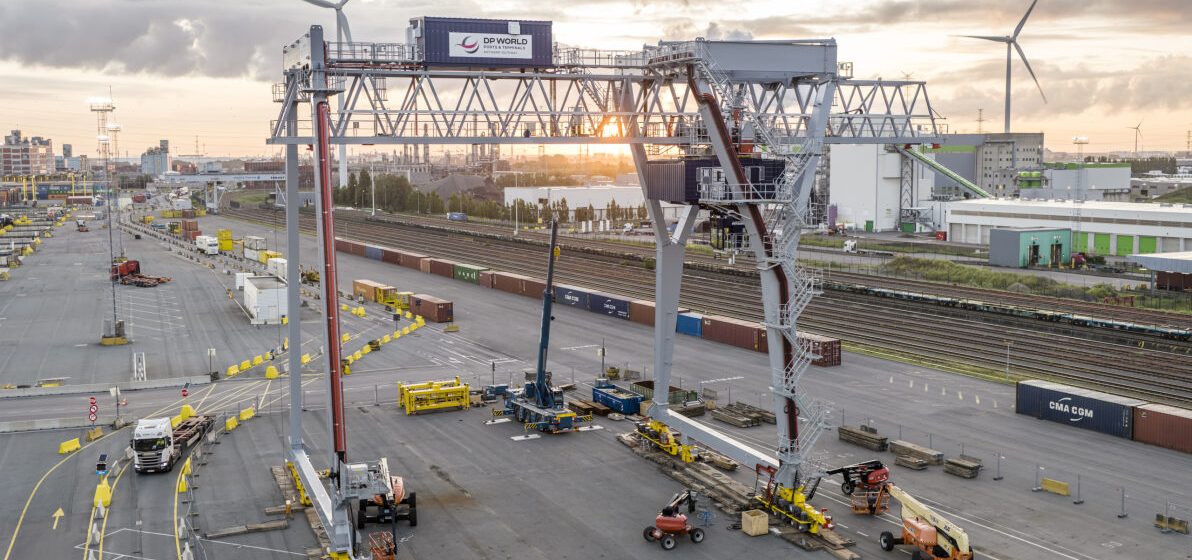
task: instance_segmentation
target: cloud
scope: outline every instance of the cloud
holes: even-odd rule
[[[934,23],[959,24],[969,28],[997,28],[999,21],[1006,29],[996,32],[1009,34],[1031,4],[1026,0],[998,1],[946,0],[880,0],[857,10],[828,14],[817,18],[804,20],[806,24],[825,25],[871,25],[879,22],[884,25],[903,23]],[[1079,18],[1107,18],[1115,24],[1114,30],[1121,30],[1123,25],[1148,32],[1185,33],[1192,19],[1187,0],[1040,0],[1028,22],[1055,21],[1067,22]]]

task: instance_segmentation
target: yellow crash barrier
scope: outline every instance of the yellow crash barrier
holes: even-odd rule
[[[288,342],[288,337],[287,337],[283,339],[283,344],[282,346],[283,350],[288,350],[289,343]]]
[[[1041,488],[1043,491],[1063,496],[1070,496],[1069,483],[1047,478],[1043,478],[1041,481]]]
[[[252,366],[252,365],[251,361],[246,359],[239,364],[239,368],[242,372],[245,371],[249,370]]]
[[[106,508],[110,507],[112,491],[105,476],[97,485],[94,495],[93,503],[93,507],[98,507],[102,506]]]
[[[262,356],[261,355],[257,355],[252,358],[252,365],[255,366],[262,364],[264,360]]]
[[[311,360],[311,356],[308,354],[303,354],[301,358],[301,364],[304,365],[308,364]]]
[[[195,411],[193,407],[188,404],[184,404],[181,408],[179,415],[183,421],[195,415]]]
[[[233,430],[237,427],[239,423],[237,417],[228,417],[225,422],[225,431],[229,432]]]
[[[170,418],[172,428],[176,428],[183,420],[182,415],[177,415]]]
[[[81,448],[79,438],[76,438],[60,443],[58,454],[68,454],[77,451]]]
[[[226,377],[230,378],[236,376],[239,372],[238,366],[234,364],[228,367],[226,373]]]
[[[392,338],[389,334],[385,334],[380,340],[381,345],[382,344],[386,344],[390,342],[391,342]]]
[[[347,304],[341,304],[340,309],[345,312],[349,311],[349,308]]]
[[[358,350],[351,355],[351,357],[353,361],[360,360],[362,357],[362,352]]]
[[[406,311],[404,314],[405,318],[409,320],[412,320],[414,316],[413,315],[410,311]]]
[[[185,476],[180,476],[178,480],[177,493],[182,494],[186,493],[188,489],[188,484]]]
[[[85,437],[88,442],[92,442],[104,436],[103,429],[101,426],[97,426],[94,428],[86,431]]]
[[[349,341],[351,337],[348,333],[344,333],[341,338],[341,342],[345,343]]]
[[[239,414],[239,421],[247,421],[255,416],[255,407],[247,407],[249,408],[242,409]]]
[[[281,320],[282,325],[288,325],[288,316],[282,316],[282,322]]]
[[[411,328],[407,326],[408,327],[404,327],[401,331],[402,335],[406,335],[410,334],[411,330]]]
[[[279,372],[276,366],[270,365],[266,368],[265,377],[267,379],[275,379],[279,377]]]
[[[363,347],[362,347],[360,351],[359,352],[364,355],[371,353],[371,346],[367,345]]]

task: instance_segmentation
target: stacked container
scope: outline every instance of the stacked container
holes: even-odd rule
[[[1144,401],[1041,380],[1018,381],[1016,388],[1016,412],[1055,422],[1129,439],[1133,437],[1134,408],[1148,403]]]

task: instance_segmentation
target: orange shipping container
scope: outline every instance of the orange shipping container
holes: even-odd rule
[[[424,258],[419,260],[419,270],[424,273],[431,273],[431,263],[432,259],[428,258]]]
[[[1192,410],[1157,404],[1149,404],[1135,407],[1133,413],[1133,440],[1188,453],[1192,453]]]
[[[449,301],[422,294],[416,294],[412,297],[411,306],[415,314],[423,316],[426,321],[440,323],[453,321],[453,303]]]

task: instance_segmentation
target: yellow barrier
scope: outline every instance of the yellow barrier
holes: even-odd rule
[[[186,493],[188,489],[188,484],[185,476],[181,476],[178,478],[177,493],[182,494]]]
[[[371,353],[371,346],[367,345],[365,345],[365,346],[361,348],[360,353],[364,355]]]
[[[410,334],[411,330],[411,328],[407,326],[408,327],[404,327],[401,331],[402,335],[406,335]]]
[[[232,365],[227,368],[226,375],[227,378],[235,377],[239,372],[238,365]]]
[[[308,354],[303,354],[301,358],[301,364],[304,365],[308,364],[311,360],[311,356]]]
[[[349,308],[347,304],[341,304],[340,309],[341,311],[345,312],[349,311]]]
[[[282,325],[288,325],[288,316],[282,316],[282,322],[281,320]]]
[[[228,417],[225,422],[225,431],[229,432],[235,429],[239,425],[237,417]]]
[[[183,419],[181,415],[177,415],[170,418],[172,428],[175,428],[182,423]]]
[[[386,344],[390,342],[391,342],[392,338],[389,334],[385,334],[380,340],[381,345],[382,344]]]
[[[87,429],[85,438],[88,442],[92,442],[104,436],[103,429],[100,425],[88,431]]]
[[[361,351],[358,350],[351,355],[353,361],[361,359],[363,355]]]
[[[183,421],[195,415],[195,410],[190,404],[186,404],[181,407],[179,415]]]
[[[414,316],[413,315],[410,311],[406,311],[404,314],[405,318],[409,320],[412,320]]]
[[[255,407],[247,407],[249,408],[242,409],[239,414],[239,421],[247,421],[255,416]]]
[[[1041,482],[1041,488],[1043,491],[1063,496],[1069,496],[1070,494],[1068,483],[1052,479],[1043,478]]]
[[[409,332],[414,332],[423,326],[423,325],[416,323],[407,328],[411,331]]]
[[[349,341],[351,337],[348,333],[344,333],[341,338],[341,342],[345,343]]]
[[[402,334],[400,330],[395,330],[392,335],[394,341],[402,336]]]
[[[252,365],[255,366],[262,364],[264,360],[262,356],[261,355],[257,355],[252,358]]]
[[[287,337],[283,339],[283,344],[282,346],[283,350],[288,350],[288,345],[289,347],[288,341],[288,337]]]
[[[246,359],[239,364],[239,368],[242,372],[245,371],[249,370],[252,366],[252,365],[251,361]]]
[[[277,368],[273,365],[269,365],[266,369],[265,376],[266,379],[275,379],[279,377],[279,372]]]
[[[76,438],[60,443],[58,454],[68,454],[77,451],[81,448],[79,438]]]
[[[183,476],[190,475],[192,471],[191,461],[188,457],[183,464],[181,469],[181,473]]]
[[[93,507],[98,507],[102,506],[106,508],[110,507],[112,491],[105,476],[97,485],[94,495],[93,502]]]

